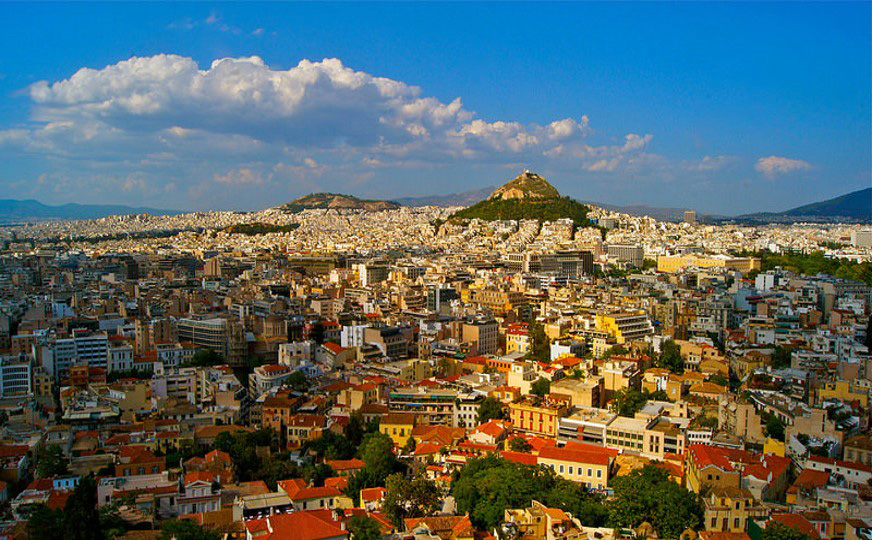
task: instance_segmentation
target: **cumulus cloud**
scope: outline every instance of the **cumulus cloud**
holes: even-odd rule
[[[134,57],[100,69],[82,68],[68,78],[56,81],[41,81],[29,86],[26,93],[32,103],[29,123],[0,130],[0,145],[46,158],[107,166],[113,163],[124,177],[132,171],[150,170],[149,183],[162,176],[153,170],[169,171],[163,183],[209,186],[217,183],[229,189],[305,180],[334,173],[361,182],[359,166],[376,169],[450,165],[463,161],[485,164],[561,162],[572,169],[608,173],[639,166],[653,135],[628,133],[613,144],[591,144],[590,119],[583,115],[533,123],[481,118],[458,98],[446,102],[423,94],[421,89],[407,83],[354,70],[333,57],[316,62],[304,60],[287,70],[270,67],[260,57],[219,58],[203,69],[192,58],[163,54],[148,57]],[[185,22],[213,27],[224,23],[215,13],[206,20]],[[122,190],[142,190],[139,181],[117,185]]]
[[[316,62],[304,60],[289,70],[272,69],[259,57],[219,59],[203,70],[190,58],[173,55],[158,55],[150,57],[135,57],[101,69],[83,68],[67,79],[55,82],[41,81],[29,86],[28,93],[35,106],[33,116],[39,126],[29,132],[14,131],[0,132],[0,139],[21,138],[57,149],[91,140],[106,148],[106,139],[138,138],[140,144],[175,145],[179,139],[234,138],[235,145],[247,140],[247,147],[262,144],[299,149],[358,149],[374,159],[387,155],[421,159],[448,158],[504,158],[506,154],[548,155],[560,146],[567,148],[550,155],[598,157],[615,149],[577,148],[590,133],[588,117],[559,119],[543,125],[477,118],[458,98],[448,103],[422,95],[419,87],[353,70],[335,58]],[[627,153],[640,150],[651,137],[629,134],[620,150]]]
[[[755,169],[760,172],[766,177],[771,179],[780,174],[787,174],[795,171],[811,169],[811,164],[805,161],[801,160],[775,156],[771,156],[758,159],[755,165]]]

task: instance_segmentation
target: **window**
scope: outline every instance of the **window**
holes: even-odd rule
[[[593,474],[592,469],[588,468],[587,471],[587,476],[589,477],[593,476]]]
[[[597,478],[601,478],[602,476],[602,469],[598,469],[597,472]]]

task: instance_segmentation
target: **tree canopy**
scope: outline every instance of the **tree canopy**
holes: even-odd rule
[[[529,466],[506,461],[494,455],[469,461],[464,468],[455,473],[451,488],[460,514],[468,512],[474,525],[490,531],[501,523],[506,509],[529,507],[533,499],[569,512],[588,526],[601,526],[605,524],[607,515],[600,496],[587,493],[581,486],[559,477],[549,468],[541,466]]]
[[[541,377],[531,385],[530,393],[538,396],[543,397],[550,393],[550,381]]]
[[[372,518],[361,516],[355,516],[348,521],[347,526],[353,540],[381,540],[382,536],[379,524]]]
[[[221,536],[217,533],[202,527],[190,520],[169,520],[161,523],[161,531],[160,540],[220,540]]]
[[[37,461],[36,472],[37,477],[42,478],[47,478],[65,475],[69,472],[68,467],[67,460],[59,446],[55,445],[46,446],[39,452]]]
[[[491,420],[505,419],[505,410],[502,402],[498,399],[494,397],[488,397],[483,400],[478,409],[478,420],[479,424],[483,424]]]
[[[610,526],[634,528],[647,521],[655,528],[663,539],[677,539],[686,528],[697,528],[702,522],[704,512],[697,495],[687,490],[671,480],[664,470],[652,465],[647,465],[641,469],[638,469],[625,476],[615,478],[612,484],[614,491],[614,497],[606,502]]]
[[[404,519],[430,516],[441,508],[441,496],[439,490],[434,482],[422,476],[409,480],[404,474],[395,473],[386,478],[386,486],[387,492],[385,496],[383,507],[384,512],[398,528],[403,528]]]
[[[628,387],[617,391],[613,396],[610,405],[611,409],[619,415],[632,418],[649,400],[657,400],[664,401],[669,399],[665,392],[659,390],[652,393],[647,390],[639,391],[632,387]]]
[[[763,529],[761,539],[764,540],[809,540],[808,536],[800,531],[777,522],[771,522]]]
[[[27,525],[28,539],[35,540],[103,540],[104,523],[97,508],[97,488],[95,478],[89,475],[81,479],[78,485],[69,496],[65,504],[63,511],[50,509],[44,506],[39,506],[31,513]]]
[[[680,347],[671,339],[663,342],[661,346],[661,352],[656,356],[655,366],[663,369],[667,369],[673,373],[679,374],[683,373],[685,363],[680,352]]]

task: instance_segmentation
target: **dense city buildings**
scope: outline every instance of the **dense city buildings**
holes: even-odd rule
[[[0,402],[4,536],[18,538],[40,505],[56,508],[82,485],[95,485],[99,508],[116,513],[129,531],[158,528],[174,519],[190,520],[232,538],[357,538],[361,518],[369,519],[382,538],[520,538],[619,538],[679,536],[661,520],[631,528],[605,518],[636,482],[663,480],[690,508],[684,528],[703,538],[748,540],[776,522],[829,539],[865,538],[872,520],[870,417],[870,252],[864,228],[840,224],[753,226],[700,224],[690,211],[679,224],[591,208],[581,226],[570,219],[451,219],[453,209],[395,207],[379,210],[318,208],[292,212],[278,207],[260,212],[116,217],[95,221],[35,223],[0,229]],[[521,499],[482,511],[470,493],[484,493],[498,481],[537,482],[533,469],[558,484],[537,486],[542,498]],[[802,272],[804,260],[826,260],[857,273]],[[265,224],[290,228],[248,235],[230,232],[232,225]],[[397,497],[433,496],[416,511],[398,510]],[[145,233],[99,238],[110,225],[116,232]],[[491,467],[494,477],[464,476]],[[586,512],[580,499],[606,512]],[[524,191],[506,190],[517,201]],[[150,238],[149,232],[179,230]]]

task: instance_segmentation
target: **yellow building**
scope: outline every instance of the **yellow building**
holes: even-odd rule
[[[748,490],[735,487],[716,487],[703,500],[705,514],[704,521],[706,530],[718,532],[745,532],[748,519],[766,516],[767,510],[755,502],[753,495]]]
[[[653,327],[645,312],[641,310],[607,314],[598,314],[595,320],[596,330],[603,332],[615,338],[616,343],[621,344],[631,341],[639,340],[643,340],[646,336],[653,335]]]
[[[381,420],[379,426],[379,431],[384,434],[389,436],[395,444],[400,447],[404,447],[411,435],[413,429],[417,423],[417,415],[410,413],[391,413],[384,416]]]
[[[702,269],[709,268],[718,268],[735,270],[744,273],[761,269],[761,262],[759,258],[747,257],[731,257],[719,256],[705,257],[693,255],[683,255],[679,256],[658,256],[658,271],[669,273],[680,272],[687,268],[693,267]]]
[[[610,467],[613,460],[612,456],[607,450],[600,448],[596,449],[590,445],[577,445],[579,446],[562,448],[554,447],[544,447],[540,450],[537,460],[538,464],[551,468],[558,475],[568,480],[580,483],[583,487],[599,490],[608,489]]]
[[[559,419],[569,411],[564,403],[553,403],[546,400],[535,400],[528,395],[520,400],[509,404],[510,416],[514,430],[552,437],[557,437]]]
[[[868,405],[869,384],[868,381],[857,380],[853,381],[838,380],[833,382],[826,383],[824,387],[817,390],[817,402],[820,403],[827,400],[839,400],[846,403],[856,401],[865,409]]]
[[[763,453],[764,455],[773,454],[782,457],[786,457],[786,443],[767,437],[766,441],[764,444]]]

